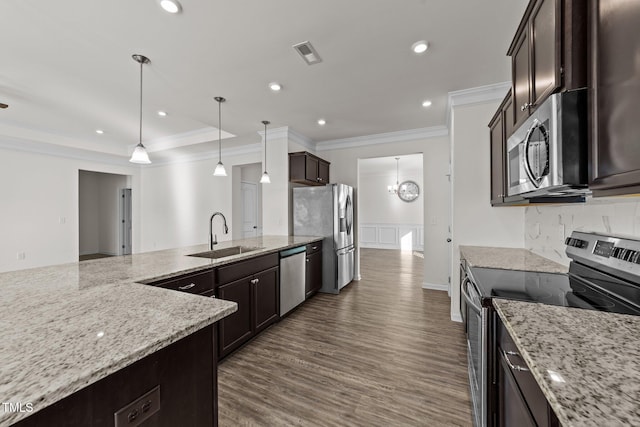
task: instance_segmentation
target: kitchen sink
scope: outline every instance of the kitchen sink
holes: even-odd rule
[[[214,259],[237,255],[255,251],[265,248],[260,247],[238,246],[234,246],[232,247],[226,248],[197,253],[187,255],[189,256],[207,258]]]

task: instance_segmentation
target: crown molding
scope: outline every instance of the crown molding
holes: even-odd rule
[[[424,139],[446,136],[450,133],[446,126],[435,126],[433,127],[422,128],[400,131],[370,135],[362,136],[318,142],[316,146],[317,151],[322,151],[338,149],[344,149],[374,145],[401,142]]]
[[[207,127],[155,139],[144,143],[146,148],[149,153],[156,152],[198,144],[206,142],[217,141],[218,139],[218,128],[214,127]],[[237,136],[223,130],[221,132],[221,139],[227,139]],[[137,144],[137,143],[128,147],[131,154]]]
[[[154,160],[152,164],[144,166],[147,168],[159,167],[173,164],[190,163],[190,162],[203,161],[213,159],[218,159],[218,152],[214,150],[210,151],[211,152],[190,154],[174,157],[170,159],[160,159]],[[222,154],[225,158],[257,153],[262,153],[262,143],[256,143],[254,144],[248,144],[237,147],[225,148],[222,149]]]
[[[470,105],[505,99],[503,98],[511,88],[511,82],[503,82],[484,86],[449,92],[446,113],[446,126],[449,130],[451,126],[452,111],[454,107],[464,105]]]
[[[287,139],[288,141],[296,143],[310,150],[315,151],[316,146],[312,140],[304,135],[287,126],[277,128],[269,129],[267,133],[268,133],[268,141],[279,139]],[[258,131],[257,133],[264,139],[264,131]]]
[[[0,148],[31,153],[40,154],[64,158],[106,164],[120,166],[125,166],[138,169],[141,165],[132,164],[128,161],[128,157],[101,152],[87,150],[28,139],[3,136],[0,139]]]

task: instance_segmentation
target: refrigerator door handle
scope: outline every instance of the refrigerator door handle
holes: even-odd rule
[[[346,202],[346,210],[345,215],[346,217],[347,235],[351,235],[352,226],[353,222],[353,206],[350,195],[347,195]]]

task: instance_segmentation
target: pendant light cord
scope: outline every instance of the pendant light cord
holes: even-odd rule
[[[399,158],[396,158],[397,165],[396,182],[396,186],[399,186]]]
[[[268,171],[267,170],[267,124],[265,120],[264,125],[265,130],[264,135],[264,172]]]
[[[221,100],[218,100],[219,108],[219,121],[218,125],[219,135],[219,162],[221,162]]]
[[[140,116],[139,125],[139,145],[143,144],[142,143],[142,134],[143,106],[143,65],[144,61],[140,61],[140,113],[139,118]]]

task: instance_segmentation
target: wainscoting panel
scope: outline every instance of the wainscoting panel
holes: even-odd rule
[[[359,242],[360,247],[367,248],[392,249],[419,250],[423,250],[424,246],[424,228],[422,224],[386,224],[366,223],[360,225]]]

